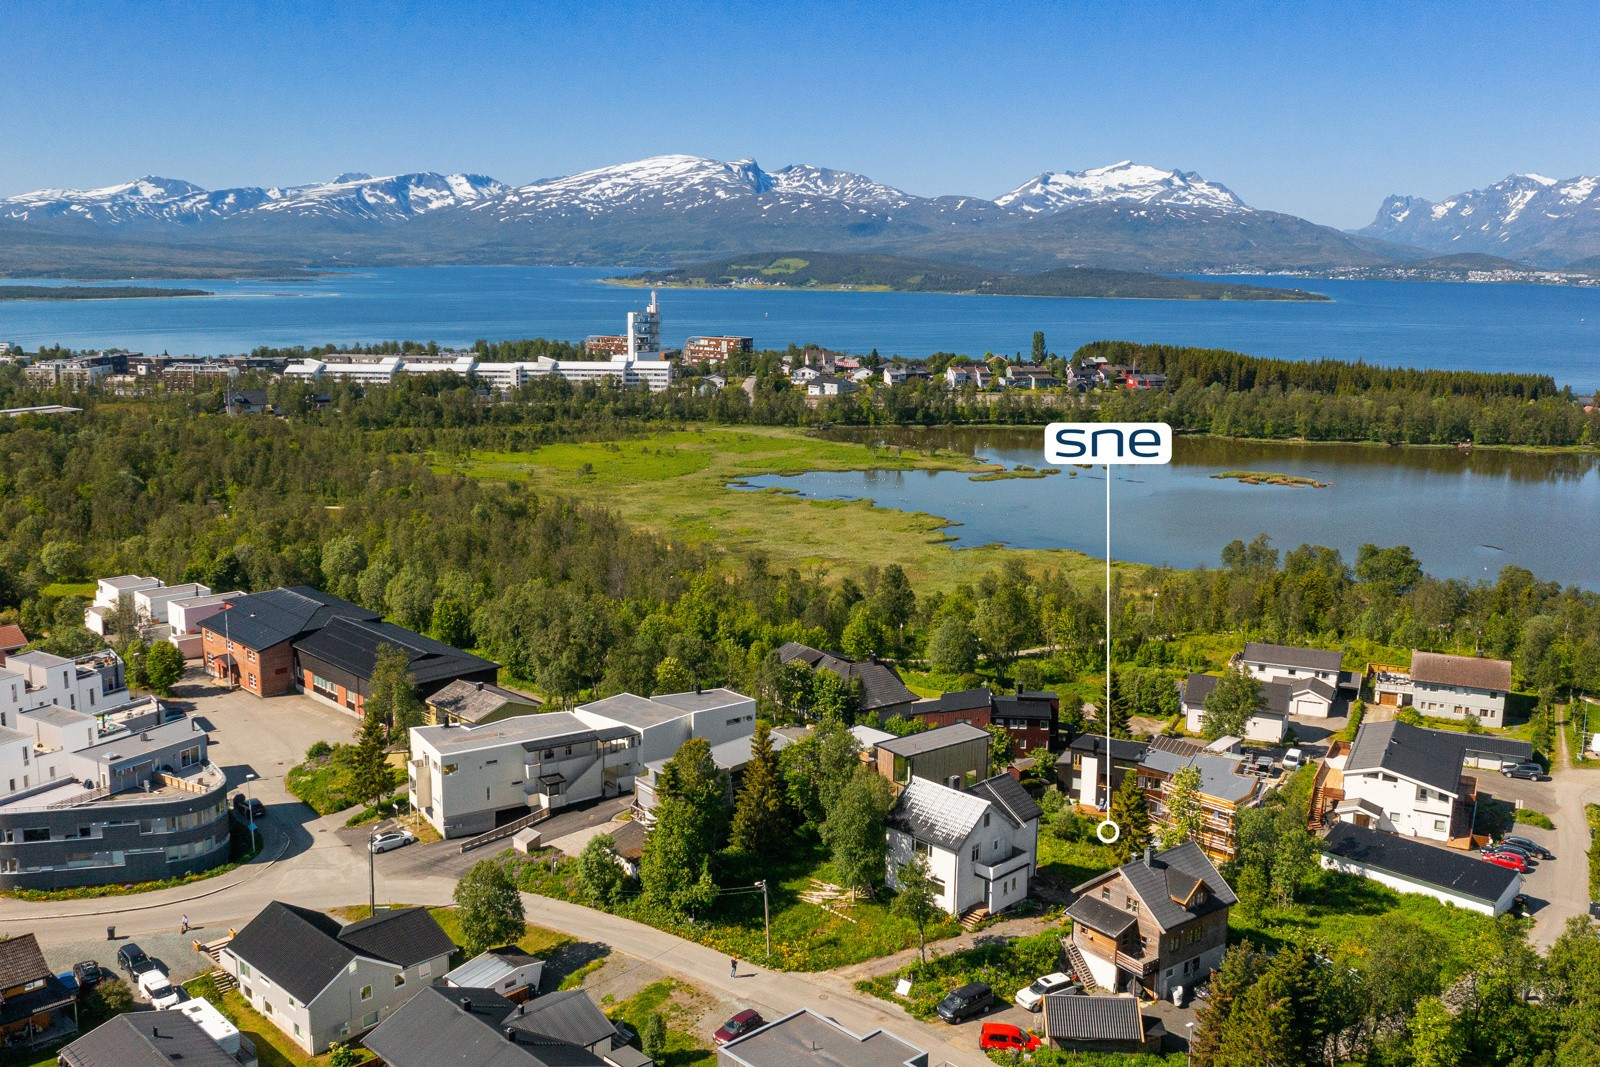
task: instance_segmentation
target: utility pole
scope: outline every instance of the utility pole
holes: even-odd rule
[[[369,918],[375,917],[376,911],[375,876],[375,852],[372,839],[376,835],[371,835],[369,841]]]
[[[765,937],[766,957],[770,966],[771,950],[770,915],[768,888],[768,882],[764,879],[754,884],[763,892],[763,904]]]

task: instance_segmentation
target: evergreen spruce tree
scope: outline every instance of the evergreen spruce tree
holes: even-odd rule
[[[362,718],[349,756],[353,789],[357,798],[369,804],[376,804],[396,785],[396,770],[388,764],[383,724],[377,716],[369,713]]]
[[[1110,817],[1120,829],[1120,835],[1112,847],[1118,864],[1125,863],[1133,856],[1143,851],[1151,840],[1148,809],[1135,773],[1127,773],[1112,799]]]
[[[785,844],[789,823],[781,776],[772,746],[770,724],[764,719],[757,722],[751,748],[751,759],[745,770],[734,812],[730,843],[737,852],[768,857]]]
[[[403,733],[410,728],[421,724],[423,717],[423,706],[409,672],[409,658],[404,650],[393,644],[381,644],[377,650],[375,663],[369,683],[369,694],[363,704],[363,712],[366,718],[375,718],[389,729],[391,737],[395,732]]]

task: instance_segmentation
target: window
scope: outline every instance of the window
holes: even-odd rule
[[[271,1016],[273,1013],[273,1008],[270,1002],[263,1000],[262,1003],[262,1011],[264,1015]]]
[[[249,964],[241,959],[238,962],[238,973],[240,978],[247,978],[251,976],[253,972]]]
[[[986,812],[983,818],[983,825],[987,828],[990,824],[990,814]]]
[[[1445,820],[1439,819],[1434,821],[1434,830],[1437,832],[1446,832],[1446,824]]]
[[[293,1028],[294,1035],[297,1039],[302,1036],[301,1027],[299,1023],[294,1023]]]
[[[1109,901],[1111,894],[1111,887],[1108,885],[1101,888],[1101,899],[1104,900]]]
[[[425,978],[431,976],[431,962],[423,962],[418,967],[418,975]]]
[[[405,976],[403,972],[397,972],[394,976],[394,983],[395,987],[400,987],[404,985],[406,981]]]
[[[369,1028],[374,1026],[378,1023],[379,1015],[376,1011],[363,1016],[362,1021],[362,1027]]]
[[[364,1001],[372,999],[373,990],[371,985],[367,985],[362,987],[360,994],[360,999]]]
[[[974,846],[971,850],[971,858],[973,861],[977,861],[979,857],[979,846]]]

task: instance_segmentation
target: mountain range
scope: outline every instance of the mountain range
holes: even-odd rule
[[[1485,253],[1547,267],[1579,265],[1575,262],[1600,255],[1600,178],[1586,175],[1561,181],[1532,173],[1512,175],[1485,188],[1462,192],[1437,203],[1415,196],[1391,196],[1385,200],[1372,223],[1357,232],[1365,236],[1451,253]]]
[[[80,273],[102,276],[174,268],[206,274],[334,266],[469,263],[587,264],[654,267],[785,248],[918,256],[1014,272],[1082,265],[1155,272],[1310,271],[1374,267],[1423,257],[1446,238],[1420,220],[1454,212],[1461,197],[1438,206],[1392,197],[1374,224],[1355,234],[1250,206],[1225,186],[1194,173],[1123,162],[1086,171],[1043,172],[994,199],[972,196],[920,197],[860,174],[803,164],[767,171],[752,160],[724,161],[670,154],[515,186],[477,175],[423,172],[384,177],[350,173],[322,183],[207,190],[185,181],[154,177],[94,190],[46,190],[0,199],[0,273]],[[1551,236],[1529,241],[1548,257],[1560,242]],[[1570,199],[1582,185],[1575,180],[1551,196]],[[1510,210],[1500,229],[1524,230]],[[1495,254],[1523,254],[1502,243]]]

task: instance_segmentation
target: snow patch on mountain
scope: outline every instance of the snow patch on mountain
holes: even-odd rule
[[[1600,177],[1584,176],[1561,180],[1534,173],[1514,174],[1485,188],[1462,192],[1434,204],[1420,197],[1387,197],[1372,223],[1361,230],[1362,234],[1436,250],[1459,249],[1528,257],[1541,263],[1560,263],[1587,255],[1600,245]]]
[[[1251,210],[1230,190],[1221,184],[1208,181],[1196,173],[1162,169],[1129,161],[1078,172],[1045,172],[997,198],[994,202],[1002,207],[1028,213],[1052,213],[1092,204],[1132,203],[1206,209],[1225,212],[1243,212]]]

